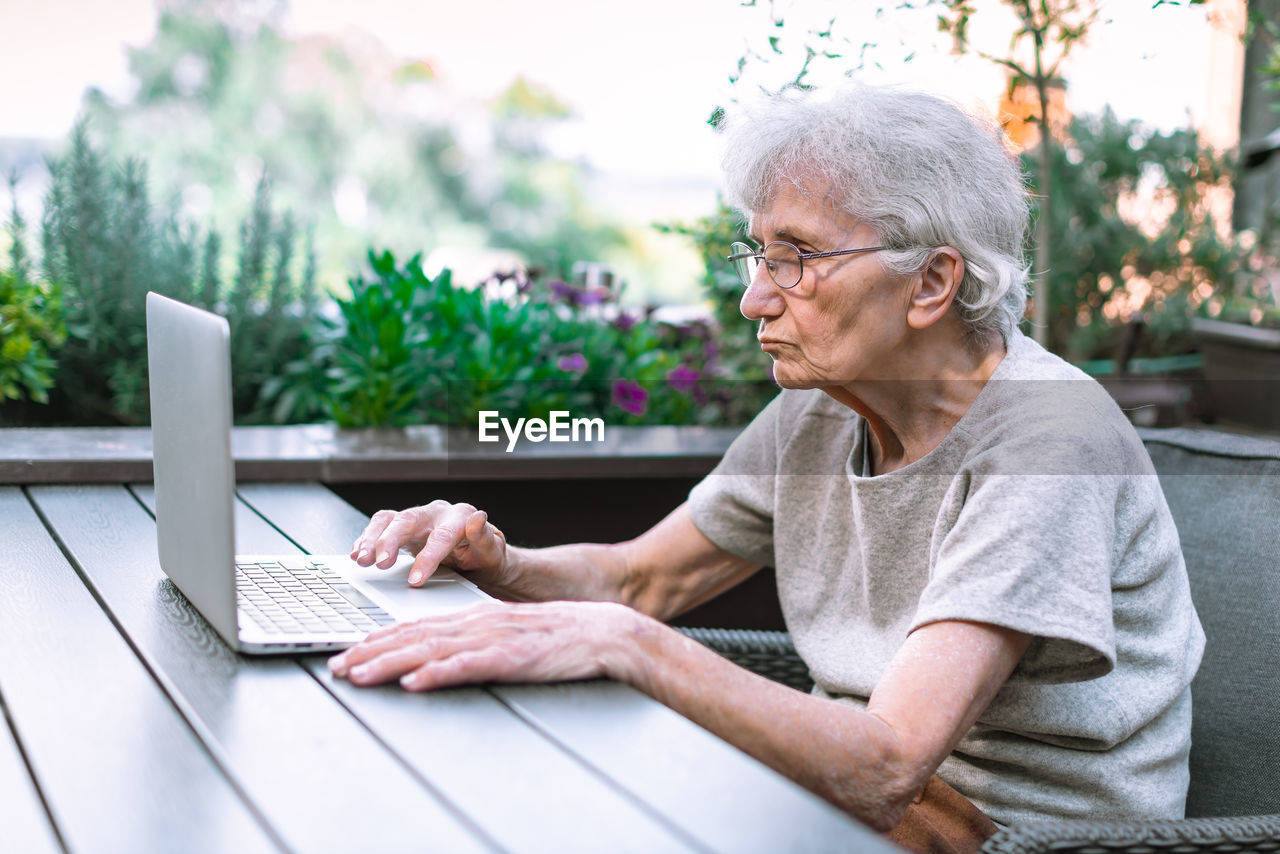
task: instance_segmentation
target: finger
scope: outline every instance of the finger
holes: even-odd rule
[[[487,512],[473,509],[469,516],[465,517],[462,523],[462,537],[453,548],[441,558],[437,550],[424,548],[420,550],[410,571],[408,581],[411,586],[418,586],[432,576],[443,561],[452,556],[452,565],[465,570],[481,569],[500,566],[505,546],[505,539],[499,540],[494,537],[502,537],[499,530],[487,522]],[[464,546],[469,553],[471,558],[464,561],[458,553]]]
[[[469,629],[476,617],[494,611],[507,611],[514,607],[511,603],[484,601],[448,613],[420,618],[382,627],[368,634],[360,644],[368,643],[392,636],[410,634],[416,636],[430,634],[450,633]]]
[[[438,644],[433,641],[422,641],[386,651],[366,661],[351,666],[348,672],[348,678],[354,685],[372,685],[381,684],[397,678],[448,652],[438,650]]]
[[[401,627],[390,627],[392,631],[383,630],[384,634],[379,638],[368,637],[363,641],[330,658],[326,663],[334,676],[345,677],[352,666],[362,663],[382,653],[411,642],[402,632],[393,631]]]
[[[426,661],[403,675],[400,679],[401,687],[411,691],[423,691],[466,684],[505,681],[513,671],[512,658],[505,649],[499,646],[491,646],[483,649],[459,651],[455,654]]]
[[[478,511],[469,504],[450,505],[432,520],[431,530],[422,549],[418,553],[409,576],[409,583],[414,586],[420,585],[436,571],[442,561],[451,555],[457,547],[466,541],[466,524],[470,517]]]
[[[467,536],[473,555],[478,564],[483,566],[500,567],[505,557],[506,542],[505,535],[495,526],[489,522],[486,511],[478,511],[467,524]]]
[[[379,568],[386,569],[393,565],[401,547],[413,541],[422,539],[430,529],[434,518],[452,506],[443,501],[436,501],[426,506],[410,508],[396,514],[393,520],[388,524],[374,543],[375,563]]]
[[[368,566],[373,562],[374,548],[377,539],[397,515],[395,511],[385,509],[376,512],[364,530],[355,542],[352,549],[351,558],[362,566]]]
[[[455,612],[386,626],[369,633],[363,640],[329,659],[327,664],[333,674],[340,677],[345,676],[350,667],[368,660],[386,651],[430,638],[457,635],[470,631],[475,612],[484,612],[504,607],[505,603],[479,603]]]
[[[364,640],[329,659],[327,665],[334,676],[345,677],[352,666],[365,662],[389,650],[434,638],[453,637],[459,643],[480,643],[476,629],[485,625],[492,612],[503,612],[513,607],[507,603],[483,602],[454,612],[386,626],[368,634]]]

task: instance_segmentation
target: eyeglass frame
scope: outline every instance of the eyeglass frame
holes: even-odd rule
[[[789,290],[797,286],[803,278],[803,261],[808,260],[857,254],[891,249],[891,246],[884,245],[864,248],[818,252],[802,252],[799,248],[787,241],[772,241],[764,245],[758,252],[751,249],[749,245],[740,241],[736,241],[731,244],[731,252],[735,246],[744,246],[749,252],[735,252],[725,259],[734,262],[749,257],[754,257],[763,263],[766,259],[765,254],[771,245],[784,245],[795,251],[799,262],[799,273],[795,282],[789,285],[783,285],[777,282],[770,270],[766,267],[770,280],[778,287],[784,290]],[[743,281],[743,287],[750,287],[751,281]],[[742,281],[742,275],[737,276]]]

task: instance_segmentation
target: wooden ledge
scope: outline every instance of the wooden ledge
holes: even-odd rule
[[[422,426],[394,429],[340,430],[330,424],[272,427],[237,427],[232,430],[232,448],[238,481],[317,480],[330,483],[373,481],[426,481],[460,479],[521,479],[703,476],[714,467],[740,429],[666,426],[607,428],[603,442],[530,443],[522,438],[513,453],[506,453],[506,441],[479,444],[474,430]],[[152,451],[150,428],[0,428],[0,483],[115,482],[151,481]]]

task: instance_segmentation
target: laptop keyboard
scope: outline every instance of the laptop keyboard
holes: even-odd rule
[[[236,571],[238,610],[268,633],[286,635],[337,632],[367,632],[396,621],[389,613],[365,596],[344,578],[322,563],[301,558],[297,563],[285,562],[237,563]]]

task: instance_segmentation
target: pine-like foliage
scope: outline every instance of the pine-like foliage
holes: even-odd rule
[[[45,200],[42,235],[44,276],[62,287],[69,338],[60,355],[54,404],[69,422],[143,424],[149,421],[145,325],[145,295],[151,290],[227,315],[232,328],[234,392],[238,421],[268,421],[271,401],[265,399],[261,389],[273,366],[295,359],[305,346],[306,329],[316,302],[313,279],[296,284],[291,272],[296,231],[288,214],[277,219],[271,212],[267,178],[260,180],[252,211],[241,226],[240,270],[226,289],[220,269],[221,239],[212,229],[203,237],[174,210],[160,211],[149,200],[146,162],[136,158],[119,165],[109,162],[91,142],[83,122],[74,129],[68,153],[50,163],[51,184]]]

